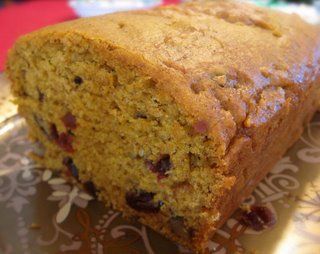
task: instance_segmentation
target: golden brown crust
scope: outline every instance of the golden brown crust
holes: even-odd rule
[[[192,114],[199,118],[208,120],[213,133],[219,133],[226,150],[230,141],[242,128],[252,130],[266,122],[281,108],[285,101],[294,100],[300,93],[307,89],[319,65],[319,29],[305,23],[296,15],[289,15],[234,1],[205,1],[200,3],[196,1],[176,6],[163,7],[152,10],[121,13],[81,19],[52,26],[26,36],[25,40],[52,34],[52,38],[72,34],[78,34],[91,41],[102,45],[109,53],[156,80],[159,87],[171,95]]]
[[[238,124],[238,128],[246,120],[246,126],[250,127],[253,123],[256,127],[263,121],[267,121],[268,117],[259,112],[259,96],[268,88],[279,87],[279,94],[283,94],[286,98],[294,96],[295,90],[303,90],[319,64],[319,29],[306,24],[297,15],[288,15],[258,8],[246,4],[226,1],[213,1],[200,4],[196,3],[190,3],[178,6],[159,8],[154,10],[114,14],[95,18],[78,20],[47,29],[56,32],[75,32],[91,39],[115,46],[125,57],[127,53],[133,54],[138,58],[143,58],[144,62],[158,67],[154,71],[150,70],[150,75],[159,79],[161,85],[174,96],[180,96],[181,103],[195,107],[195,111],[223,111],[225,103],[225,117],[207,112],[209,116],[216,116],[229,125],[230,113]],[[196,96],[190,91],[191,83],[203,83],[203,90]],[[219,95],[222,91],[233,95],[226,99]],[[173,74],[176,80],[177,86],[171,85]],[[285,95],[280,88],[290,91]],[[184,87],[184,92],[175,92]],[[197,101],[192,101],[193,97],[197,97]],[[171,81],[169,86],[166,77]],[[211,119],[214,125],[217,120]],[[164,72],[160,76],[159,69]]]
[[[113,14],[98,17],[81,19],[46,28],[23,37],[19,43],[33,43],[40,47],[44,46],[48,41],[61,40],[67,45],[73,45],[84,40],[91,44],[104,57],[135,70],[138,74],[151,77],[158,89],[172,97],[179,106],[194,118],[206,122],[209,127],[209,134],[219,146],[219,155],[221,162],[216,170],[227,176],[237,177],[235,183],[229,178],[227,185],[215,199],[212,208],[212,214],[220,211],[221,218],[211,224],[203,225],[197,232],[193,242],[179,238],[161,228],[162,218],[155,216],[146,223],[176,240],[198,251],[203,251],[205,242],[217,227],[221,225],[275,163],[300,135],[304,123],[309,120],[317,107],[319,91],[320,41],[319,29],[303,22],[298,16],[284,14],[234,1],[189,2],[178,6],[163,7],[152,10]]]

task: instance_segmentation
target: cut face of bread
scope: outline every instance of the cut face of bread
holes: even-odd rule
[[[97,196],[107,204],[123,212],[125,216],[136,217],[142,222],[172,239],[199,252],[204,252],[207,240],[249,194],[275,163],[300,135],[304,123],[310,119],[317,107],[319,73],[318,56],[319,35],[316,29],[289,16],[237,3],[217,1],[205,3],[190,3],[175,7],[167,7],[154,10],[115,14],[79,20],[49,27],[25,36],[19,40],[11,51],[7,66],[7,71],[21,116],[25,117],[30,129],[30,136],[44,145],[45,151],[42,161],[47,167],[66,170],[80,181],[97,190]],[[301,36],[302,29],[308,36]]]
[[[16,96],[20,114],[24,116],[31,128],[30,135],[44,144],[46,149],[45,162],[51,168],[71,167],[74,175],[84,181],[93,181],[101,198],[118,209],[147,216],[146,221],[150,218],[161,216],[164,224],[172,220],[181,221],[190,232],[203,223],[213,222],[219,218],[218,211],[211,209],[216,196],[222,189],[231,185],[233,178],[223,175],[217,168],[222,156],[220,144],[215,142],[209,131],[209,123],[205,120],[192,117],[167,94],[159,90],[155,80],[132,70],[130,66],[115,64],[113,60],[103,59],[94,48],[81,52],[73,44],[65,45],[60,40],[55,40],[39,47],[32,45],[22,45],[14,54],[33,53],[29,57],[19,56],[9,69],[20,75],[14,76],[17,81],[13,89]],[[88,42],[77,37],[80,44],[85,46]]]

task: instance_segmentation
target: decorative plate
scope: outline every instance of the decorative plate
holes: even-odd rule
[[[30,254],[57,253],[104,254],[168,254],[191,253],[187,250],[169,241],[141,224],[125,221],[119,212],[107,208],[101,203],[88,194],[67,182],[56,173],[45,169],[28,158],[28,153],[37,147],[27,140],[27,130],[24,120],[17,115],[15,109],[4,96],[0,102],[0,120],[7,118],[0,125],[0,253],[7,254],[13,253]],[[246,200],[246,204],[263,204],[273,211],[277,219],[277,223],[271,228],[260,231],[255,231],[242,225],[239,221],[240,210],[233,215],[208,244],[212,253],[221,254],[246,253],[277,254],[315,254],[320,253],[320,114],[316,114],[312,122],[307,127],[302,137],[279,162],[270,173],[258,186],[250,197]],[[7,91],[7,82],[0,76],[0,95]]]

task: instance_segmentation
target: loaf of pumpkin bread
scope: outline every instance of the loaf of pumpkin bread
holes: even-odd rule
[[[233,1],[201,1],[147,10],[121,13],[81,19],[44,28],[20,38],[10,52],[7,64],[7,73],[12,82],[12,90],[21,115],[26,118],[32,137],[43,144],[45,151],[42,162],[49,168],[61,168],[72,173],[79,181],[96,188],[98,197],[106,203],[123,212],[125,216],[138,218],[141,222],[171,239],[200,253],[206,253],[206,242],[249,194],[290,146],[299,138],[304,126],[311,118],[317,108],[319,100],[320,54],[320,42],[319,29],[304,22],[297,15],[289,15]]]

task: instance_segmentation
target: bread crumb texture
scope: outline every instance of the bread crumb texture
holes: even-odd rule
[[[30,128],[30,136],[44,145],[45,151],[43,162],[47,167],[67,170],[81,181],[90,181],[98,191],[98,195],[106,204],[123,211],[125,216],[136,216],[144,223],[175,240],[199,252],[205,252],[205,243],[215,230],[250,192],[258,181],[272,166],[276,159],[269,159],[270,163],[260,164],[269,157],[259,155],[264,151],[274,157],[280,157],[298,136],[302,129],[302,123],[310,118],[316,107],[314,83],[319,80],[319,30],[305,23],[296,16],[283,14],[234,1],[197,1],[180,5],[80,19],[48,27],[22,37],[10,52],[7,65],[7,73],[12,82],[12,90],[21,115],[25,117]],[[280,145],[274,145],[283,135],[274,136],[275,131],[289,123],[293,125],[285,131],[293,134],[290,142],[286,140]],[[292,117],[292,111],[301,112],[301,117]]]

